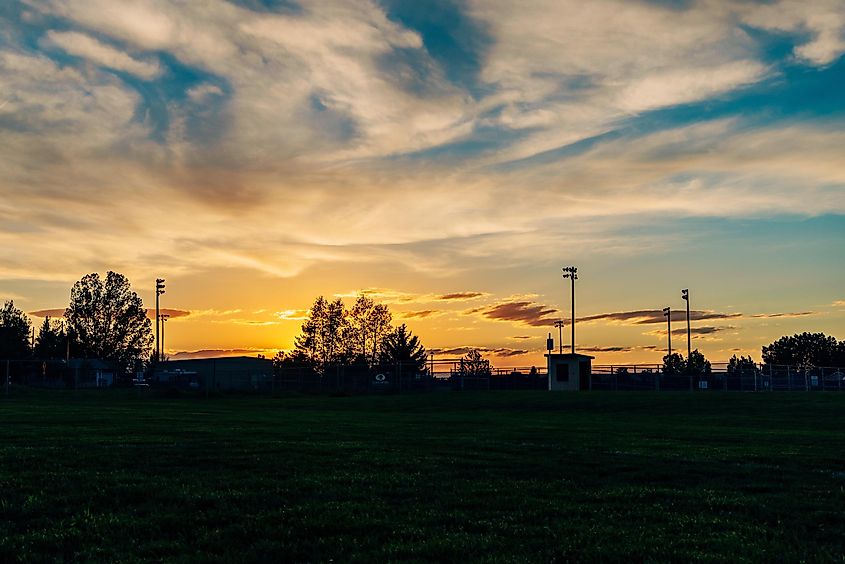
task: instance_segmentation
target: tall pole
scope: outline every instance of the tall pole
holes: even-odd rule
[[[571,309],[572,313],[571,324],[571,353],[575,355],[575,324],[576,320],[575,315],[575,281],[577,278],[577,267],[569,266],[562,269],[564,273],[562,278],[569,278],[571,281]]]
[[[687,336],[688,352],[687,361],[689,362],[691,355],[691,339],[690,318],[689,289],[682,289],[682,299],[684,299],[686,303],[686,310],[687,332]]]
[[[560,320],[555,321],[555,325],[559,330],[559,354],[562,354],[563,345],[562,342],[562,329],[564,325],[564,324],[563,320],[559,319]]]
[[[171,315],[165,314],[160,314],[161,322],[161,349],[159,359],[160,361],[164,357],[165,343],[165,323]]]
[[[165,280],[161,278],[157,278],[156,281],[156,342],[155,361],[158,362],[161,355],[160,340],[159,336],[160,316],[159,299],[160,295],[165,293]]]
[[[576,277],[574,274],[571,279],[571,309],[572,313],[571,332],[571,353],[575,355],[575,281]]]
[[[672,352],[671,341],[671,308],[666,306],[663,310],[664,315],[667,319],[667,327],[668,347],[668,351],[667,355],[671,356]]]

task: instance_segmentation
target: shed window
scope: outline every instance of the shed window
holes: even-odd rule
[[[555,371],[556,373],[556,382],[569,382],[569,372],[570,364],[558,364]]]

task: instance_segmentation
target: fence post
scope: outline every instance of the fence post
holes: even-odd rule
[[[792,381],[790,369],[789,365],[786,366],[787,371],[788,389],[788,391],[792,391]]]
[[[6,366],[5,389],[5,395],[8,397],[10,393],[10,360],[6,359]]]

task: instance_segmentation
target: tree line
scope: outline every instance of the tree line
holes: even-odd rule
[[[397,326],[392,326],[392,314],[386,305],[376,303],[366,295],[359,295],[351,307],[347,308],[340,298],[330,301],[320,295],[309,309],[299,335],[295,338],[293,350],[289,353],[279,351],[273,361],[278,366],[294,365],[311,367],[320,372],[339,366],[371,369],[381,366],[402,365],[405,370],[420,374],[425,372],[428,355],[419,338],[410,331],[404,323]]]
[[[131,288],[129,281],[124,275],[109,270],[102,279],[98,273],[87,274],[73,285],[68,306],[60,320],[45,318],[35,336],[28,316],[8,299],[0,310],[0,359],[32,359],[95,358],[112,362],[125,372],[136,370],[150,362],[153,340],[151,322],[141,299]],[[329,300],[320,295],[311,306],[290,353],[280,352],[273,359],[277,366],[295,365],[308,366],[320,372],[336,366],[358,367],[364,369],[400,364],[408,370],[424,374],[428,355],[426,348],[404,323],[394,326],[392,316],[387,305],[376,303],[365,295],[359,295],[349,309],[341,299]],[[805,332],[781,338],[762,348],[762,360],[765,364],[804,367],[845,367],[845,343],[825,334]],[[710,372],[710,362],[696,349],[687,359],[676,353],[663,357],[664,371],[677,374]],[[478,351],[470,351],[465,358],[466,369],[489,373],[490,365]],[[730,360],[728,371],[752,368],[755,364],[751,357],[734,356]]]
[[[34,340],[31,322],[24,312],[15,306],[13,300],[6,301],[0,313],[0,358],[11,360],[33,358],[41,360],[72,358],[100,359],[112,362],[125,372],[138,368],[143,362],[149,360],[153,339],[151,325],[141,299],[131,288],[128,278],[110,270],[103,279],[96,273],[88,274],[74,284],[71,290],[69,303],[60,321],[45,317]]]

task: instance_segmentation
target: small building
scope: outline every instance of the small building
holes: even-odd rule
[[[273,384],[273,360],[261,358],[241,356],[239,357],[203,358],[167,361],[161,363],[155,368],[152,379],[152,384],[204,391],[227,391],[270,390]]]
[[[548,362],[548,390],[553,391],[586,391],[591,389],[591,362],[595,357],[576,353],[558,354],[550,353],[546,355]]]
[[[67,363],[69,374],[73,387],[81,388],[104,387],[111,387],[114,383],[116,370],[113,364],[99,359],[70,359]]]

